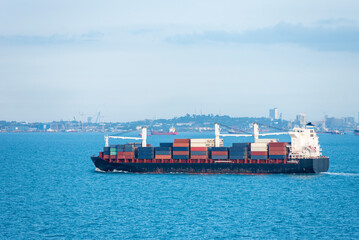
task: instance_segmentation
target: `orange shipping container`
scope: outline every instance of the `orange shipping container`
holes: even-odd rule
[[[155,159],[171,159],[171,155],[157,155],[156,154]]]
[[[189,151],[173,151],[173,155],[189,155]]]
[[[173,143],[173,147],[189,147],[189,143]]]
[[[208,157],[204,155],[191,155],[191,159],[208,159]]]
[[[217,155],[224,156],[228,155],[228,152],[226,151],[212,151],[211,155],[212,154],[213,155]]]

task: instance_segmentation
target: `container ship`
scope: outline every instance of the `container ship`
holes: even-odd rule
[[[170,143],[162,143],[158,146],[154,147],[147,143],[147,128],[142,128],[142,138],[117,136],[105,136],[105,146],[102,152],[97,156],[92,156],[91,158],[97,170],[108,172],[153,173],[183,173],[206,174],[267,174],[290,173],[318,173],[328,171],[329,165],[329,158],[322,155],[317,135],[312,124],[307,124],[304,128],[295,127],[291,132],[267,133],[259,133],[259,127],[257,123],[253,124],[254,134],[221,134],[219,124],[215,124],[215,138],[195,139],[176,139]],[[228,136],[241,137],[254,137],[254,142],[249,142],[233,143],[232,146],[223,146],[223,138]],[[280,135],[282,134],[290,134],[291,142],[280,142],[276,139],[263,139],[258,136]],[[109,138],[143,140],[139,143],[131,143],[125,144],[109,145]]]

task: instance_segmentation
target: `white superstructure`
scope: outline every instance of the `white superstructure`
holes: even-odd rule
[[[291,145],[290,149],[289,158],[313,158],[320,157],[321,155],[321,150],[318,137],[312,125],[308,125],[304,128],[294,128],[292,132],[288,132],[291,138]]]

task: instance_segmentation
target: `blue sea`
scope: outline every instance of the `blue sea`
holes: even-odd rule
[[[320,135],[320,142],[324,154],[330,157],[330,168],[328,173],[303,175],[203,175],[177,174],[133,174],[96,172],[90,158],[94,154],[98,154],[104,144],[103,133],[1,133],[0,141],[0,239],[172,239],[237,239],[241,238],[290,239],[359,239],[359,136],[349,135]],[[152,145],[173,140],[172,136],[154,136],[147,139]],[[225,145],[237,141],[244,142],[252,139],[225,138]],[[178,137],[204,137],[198,133],[180,133]],[[206,137],[213,136],[205,133]]]

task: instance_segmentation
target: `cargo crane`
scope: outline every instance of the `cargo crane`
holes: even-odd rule
[[[321,156],[321,149],[319,143],[318,137],[314,130],[314,125],[308,123],[304,128],[296,127],[291,131],[285,132],[267,133],[259,134],[259,124],[254,122],[253,126],[253,130],[254,130],[253,134],[220,134],[220,127],[217,122],[215,125],[215,146],[219,148],[220,142],[220,136],[225,137],[254,137],[254,142],[260,142],[259,136],[282,135],[290,135],[291,139],[290,153],[289,156],[291,158],[313,158]],[[277,141],[275,138],[269,141]]]
[[[143,127],[142,129],[142,133],[141,138],[137,137],[132,137],[116,136],[109,136],[107,135],[103,138],[105,138],[105,147],[109,147],[109,140],[110,138],[115,139],[129,139],[138,140],[142,140],[142,147],[146,147],[147,145],[147,127]]]

